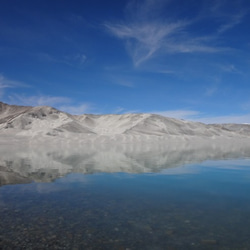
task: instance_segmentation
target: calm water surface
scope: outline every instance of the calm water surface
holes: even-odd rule
[[[162,170],[158,173],[143,173],[139,174],[119,173],[102,173],[88,174],[72,173],[48,183],[37,183],[4,185],[0,187],[0,249],[119,249],[123,250],[142,249],[250,249],[250,159],[245,159],[232,160],[208,161],[197,164],[191,164]]]

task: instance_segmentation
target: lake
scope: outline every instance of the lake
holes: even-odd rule
[[[146,147],[144,146],[133,148],[110,147],[99,149],[76,148],[53,149],[11,149],[2,148],[0,158],[0,249],[119,249],[123,250],[142,249],[250,249],[250,158],[249,149],[236,147],[232,151],[225,147],[208,146],[196,147],[185,145],[178,149],[174,146],[166,148]]]

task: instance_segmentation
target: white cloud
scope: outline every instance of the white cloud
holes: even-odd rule
[[[217,116],[205,117],[201,117],[194,119],[191,120],[196,121],[197,121],[209,124],[218,123],[229,123],[250,124],[250,114],[245,114],[241,115],[233,114],[234,115]]]
[[[162,69],[160,70],[156,70],[156,72],[163,74],[175,74],[178,72],[171,70],[166,69]]]
[[[75,60],[77,60],[80,64],[84,64],[86,62],[87,58],[88,57],[84,54],[78,54],[75,56]]]
[[[49,62],[54,63],[64,64],[73,67],[80,67],[84,65],[87,61],[88,59],[86,55],[82,53],[75,54],[62,56],[61,57],[57,57],[53,55],[41,52],[41,53],[36,54],[35,56],[39,58],[40,60]]]
[[[0,74],[0,97],[2,98],[4,96],[5,90],[11,88],[23,87],[27,87],[29,86],[19,81],[12,80],[7,78],[2,74]]]
[[[140,110],[129,110],[125,108],[118,106],[118,107],[114,109],[112,113],[115,114],[130,114],[137,113],[141,113]]]
[[[196,22],[201,20],[182,20],[170,19],[171,13],[165,13],[168,19],[159,18],[159,14],[168,1],[157,0],[156,2],[151,0],[146,0],[138,4],[138,2],[132,1],[128,4],[127,11],[128,15],[125,21],[118,23],[106,23],[105,26],[115,36],[125,41],[127,49],[133,60],[135,67],[157,55],[157,52],[161,52],[161,54],[184,53],[214,53],[225,49],[213,45],[216,41],[216,29],[211,36],[198,36],[191,33],[189,27]],[[236,19],[240,22],[240,18]]]
[[[250,110],[250,101],[246,102],[241,104],[242,109],[246,110]]]
[[[119,21],[106,23],[105,26],[110,33],[125,42],[126,48],[133,61],[134,65],[137,66],[157,56],[180,53],[217,53],[231,50],[231,48],[221,46],[228,42],[222,43],[223,36],[225,32],[235,27],[241,23],[246,15],[246,10],[242,10],[241,3],[229,3],[226,1],[213,1],[205,3],[202,1],[197,4],[197,11],[192,18],[180,19],[182,10],[180,9],[179,17],[173,17],[171,10],[171,4],[175,1],[165,0],[150,0],[134,1],[130,0],[125,10],[125,18]],[[199,29],[194,28],[198,23],[199,27],[209,21],[216,25],[204,36],[201,31],[199,35]],[[229,4],[231,10],[225,6]],[[204,11],[204,6],[208,7]]]
[[[55,106],[62,103],[69,103],[70,101],[70,99],[66,97],[52,96],[41,95],[35,96],[29,96],[17,94],[14,94],[8,97],[12,103],[20,104],[18,105],[37,106]]]
[[[171,0],[148,0],[140,1],[132,0],[128,2],[128,3],[125,10],[126,12],[127,17],[130,19],[135,20],[135,19],[140,21],[148,19],[156,19],[159,14],[160,13],[161,13],[164,8]]]
[[[91,109],[91,105],[87,103],[82,103],[84,104],[74,105],[67,105],[59,106],[58,108],[62,111],[75,115],[80,115],[85,113],[89,113]]]
[[[40,95],[34,96],[29,96],[16,94],[9,96],[10,103],[27,106],[49,106],[54,107],[62,111],[67,112],[71,114],[82,114],[90,111],[91,109],[91,105],[87,103],[83,103],[72,105],[72,101],[69,97],[53,96]]]
[[[206,88],[205,93],[206,96],[212,96],[218,91],[218,87],[216,86],[210,86]]]
[[[182,119],[189,120],[198,116],[200,113],[199,111],[189,110],[168,110],[166,111],[160,111],[150,112],[148,113],[158,114],[164,116],[178,119]]]
[[[250,124],[250,113],[248,114],[237,115],[237,114],[228,115],[220,116],[208,116],[205,114],[198,111],[192,110],[169,110],[165,111],[161,111],[147,112],[161,115],[166,117],[170,117],[172,118],[188,120],[198,122],[207,123],[205,124],[222,123],[229,123]]]
[[[77,53],[79,54],[64,56],[63,59],[60,60],[60,62],[71,66],[80,66],[84,65],[87,61],[87,59],[88,59],[86,55],[82,53]]]
[[[219,67],[224,71],[229,73],[233,73],[242,74],[242,72],[236,68],[237,67],[233,64],[226,64],[224,65],[220,65]]]
[[[220,26],[218,30],[218,33],[223,33],[233,28],[242,22],[242,20],[244,17],[246,13],[244,12],[239,13],[234,15],[229,15],[228,18],[229,20]]]
[[[70,98],[62,96],[41,95],[30,95],[32,96],[22,94],[12,93],[13,94],[8,94],[4,101],[8,103],[13,104],[27,106],[49,106],[54,107],[60,110],[67,112],[71,114],[82,114],[87,112],[91,109],[91,105],[86,103],[82,103],[74,105],[72,105],[72,101],[73,102]],[[5,77],[1,74],[0,75],[0,97],[2,98],[4,94],[4,90],[8,88],[26,87],[29,86],[25,84],[18,81],[11,80]],[[79,59],[84,60],[84,57],[81,55]]]
[[[109,31],[119,38],[125,40],[126,42],[127,49],[133,60],[135,66],[139,65],[153,56],[156,52],[165,47],[171,49],[176,46],[170,41],[167,46],[166,42],[167,38],[169,38],[174,34],[181,30],[186,26],[185,22],[165,23],[167,24],[156,22],[143,22],[141,23],[119,24],[105,24]],[[177,48],[174,49],[178,50]]]
[[[130,80],[125,79],[125,77],[121,77],[111,76],[111,80],[114,84],[126,87],[133,88],[134,86],[133,82]]]
[[[113,112],[115,114],[119,114],[124,112],[126,110],[122,107],[118,106]]]
[[[12,80],[7,78],[2,74],[0,74],[0,89],[10,88],[19,87],[26,87],[29,86],[19,81]]]
[[[200,18],[210,18],[218,23],[217,31],[218,35],[224,33],[233,28],[242,22],[248,11],[244,2],[248,3],[247,2],[247,0],[236,1],[224,0],[210,0],[212,1],[207,1],[205,9],[206,10],[202,12],[202,17]]]

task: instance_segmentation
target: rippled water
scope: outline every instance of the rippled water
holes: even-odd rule
[[[20,184],[4,185],[0,187],[0,249],[128,249],[250,249],[250,160],[246,159],[206,161],[200,163],[184,165],[173,168],[162,169],[157,173],[95,173],[91,174],[71,173],[47,183],[32,182],[27,184]],[[42,177],[42,171],[38,172]],[[75,160],[74,156],[71,160]]]

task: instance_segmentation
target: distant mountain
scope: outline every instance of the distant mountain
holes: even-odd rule
[[[44,136],[50,136],[65,137],[69,138],[73,135],[90,136],[103,136],[110,137],[118,135],[129,136],[183,136],[200,136],[204,137],[225,136],[232,137],[237,136],[250,136],[250,125],[238,124],[218,124],[208,125],[197,122],[193,122],[164,117],[159,115],[151,114],[129,114],[117,115],[113,114],[107,115],[100,115],[86,114],[77,116],[69,114],[47,106],[41,106],[35,107],[10,105],[0,102],[0,135]]]

